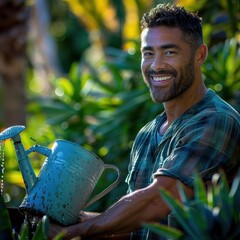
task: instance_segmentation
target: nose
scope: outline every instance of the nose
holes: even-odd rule
[[[166,69],[166,64],[163,59],[162,57],[157,54],[156,54],[154,59],[153,60],[152,65],[151,63],[151,68],[156,71],[157,71],[161,69]]]

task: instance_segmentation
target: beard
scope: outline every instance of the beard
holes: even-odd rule
[[[176,70],[165,70],[157,71],[157,72],[151,69],[147,71],[145,77],[144,75],[144,80],[150,91],[150,95],[154,103],[162,103],[167,102],[179,96],[187,90],[192,84],[194,80],[194,71],[193,62],[191,58],[190,60],[178,74]],[[166,89],[167,88],[156,87],[151,85],[151,81],[146,80],[150,79],[152,74],[169,74],[173,75],[173,83],[171,87]]]

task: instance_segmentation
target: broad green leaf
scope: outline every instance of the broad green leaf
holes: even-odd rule
[[[160,189],[160,193],[162,197],[166,203],[172,210],[175,216],[179,223],[186,232],[190,235],[194,237],[195,236],[195,232],[193,231],[189,225],[189,213],[183,205],[176,199],[174,199],[169,192],[163,189]]]
[[[220,210],[218,215],[219,219],[219,220],[222,224],[222,231],[224,236],[227,236],[231,227],[232,223],[230,219],[232,218],[234,211],[234,207],[232,198],[229,197],[229,186],[227,181],[226,176],[223,171],[220,171],[221,178],[219,183],[220,191],[221,202],[218,204],[222,204],[218,206]]]
[[[21,240],[30,239],[30,227],[28,222],[24,222],[21,227],[20,232],[20,234],[19,235]]]
[[[43,216],[40,222],[39,222],[34,235],[33,240],[47,240],[48,238],[49,229],[50,225],[50,222],[47,216]]]
[[[68,96],[68,97],[70,100],[73,95],[74,91],[74,87],[71,83],[69,79],[65,78],[59,78],[57,79],[58,83],[57,84],[58,88],[61,88],[62,92],[62,93],[64,96]],[[57,89],[56,87],[55,91],[55,93]]]
[[[207,197],[206,188],[203,182],[203,181],[199,175],[195,174],[194,177],[195,181],[194,182],[194,197],[196,201],[201,202],[204,204],[208,203],[207,202]]]
[[[64,232],[60,232],[60,233],[56,235],[53,239],[54,240],[62,240],[64,237],[65,233]]]
[[[183,232],[174,228],[170,227],[169,226],[155,223],[150,223],[148,224],[144,224],[144,227],[148,228],[149,230],[154,232],[155,233],[160,235],[161,236],[166,238],[178,240],[183,239],[184,234],[183,233]]]
[[[181,182],[179,180],[177,183],[177,187],[179,192],[180,198],[182,202],[185,206],[190,207],[191,203],[191,202],[188,197],[185,190],[184,189]]]
[[[13,239],[11,223],[9,217],[8,211],[5,205],[2,195],[0,193],[0,239],[9,239],[9,240]]]
[[[208,219],[209,215],[207,214],[207,210],[205,206],[200,202],[201,203],[195,204],[190,208],[188,209],[189,215],[189,226],[192,230],[194,235],[191,235],[192,238],[200,239],[205,240],[211,240],[207,233],[208,228],[209,230]]]
[[[230,191],[229,195],[232,199],[233,197],[234,205],[234,210],[238,212],[239,214],[240,212],[240,203],[239,205],[240,201],[240,167],[233,181]]]

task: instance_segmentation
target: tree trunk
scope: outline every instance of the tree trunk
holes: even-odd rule
[[[9,1],[0,0],[0,74],[0,78],[2,82],[2,90],[3,94],[2,99],[2,114],[3,118],[2,120],[5,127],[18,124],[22,124],[25,125],[26,121],[26,105],[25,84],[26,62],[26,51],[27,29],[27,24],[29,16],[29,10],[24,0],[7,0]]]

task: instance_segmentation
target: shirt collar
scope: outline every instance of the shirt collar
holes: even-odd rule
[[[206,94],[203,99],[202,99],[198,102],[192,106],[186,111],[178,118],[171,124],[166,132],[163,136],[163,140],[164,139],[171,137],[175,131],[175,130],[181,123],[183,121],[191,117],[204,109],[206,104],[211,101],[215,94],[215,93],[210,89],[209,88]],[[159,123],[157,127],[159,128],[162,123],[166,120],[166,115],[165,110],[163,113],[158,116],[159,117],[159,121],[156,121]]]

